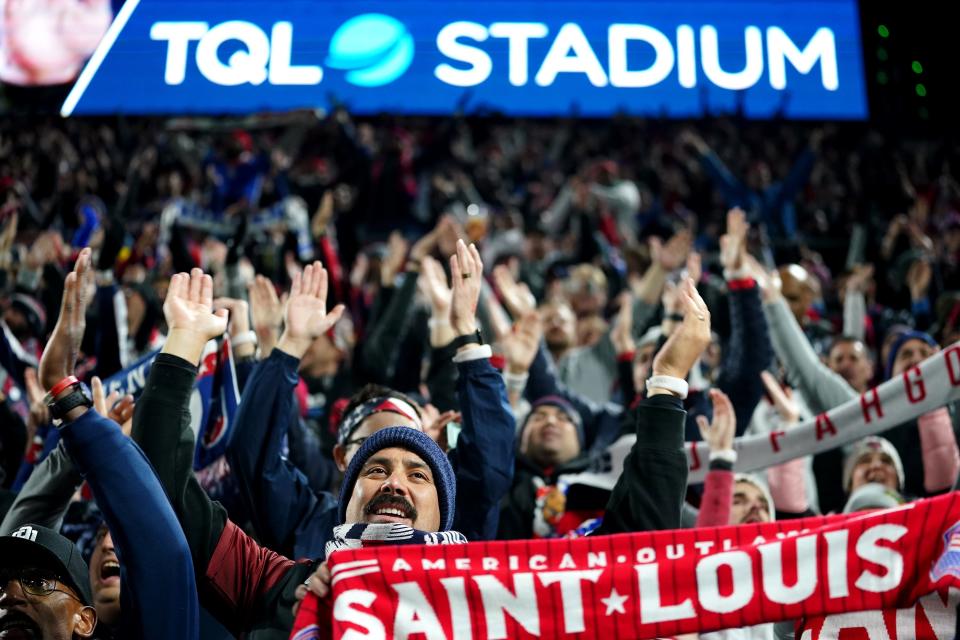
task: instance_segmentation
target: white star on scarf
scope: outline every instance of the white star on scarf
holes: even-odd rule
[[[626,596],[621,596],[614,587],[608,597],[600,600],[606,607],[606,611],[605,615],[608,616],[615,612],[626,614],[624,604],[628,597]]]

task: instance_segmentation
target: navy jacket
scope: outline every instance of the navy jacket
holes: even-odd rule
[[[296,384],[299,360],[275,348],[270,356],[260,364],[247,382],[227,452],[228,459],[250,509],[255,533],[265,546],[297,558],[320,558],[337,522],[337,500],[332,494],[313,490],[304,474],[281,455],[282,443],[290,423],[291,413],[296,410],[293,391]],[[489,540],[496,536],[500,501],[511,487],[514,464],[514,420],[501,376],[486,359],[459,363],[458,393],[463,421],[456,449],[449,453],[457,478],[457,504],[454,528],[473,540]]]
[[[79,418],[62,426],[62,437],[72,460],[91,488],[114,541],[121,566],[121,623],[114,637],[150,640],[188,640],[198,638],[199,604],[191,554],[179,522],[152,467],[139,447],[122,433],[117,424],[93,411],[88,411]]]

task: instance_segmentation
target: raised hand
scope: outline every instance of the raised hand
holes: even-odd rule
[[[710,321],[710,312],[697,290],[692,279],[686,278],[679,287],[679,308],[684,317],[683,321],[673,332],[667,341],[657,354],[653,363],[653,375],[663,375],[685,379],[693,365],[711,342]]]
[[[440,263],[429,256],[425,256],[422,260],[418,285],[423,293],[429,298],[432,309],[432,318],[448,320],[452,303],[452,290],[448,283],[447,276]]]
[[[213,306],[214,310],[226,309],[229,315],[228,320],[229,331],[231,336],[235,336],[250,331],[249,304],[244,300],[232,298],[222,297],[213,300]]]
[[[512,331],[500,339],[500,343],[507,361],[507,372],[514,374],[522,374],[528,371],[539,348],[542,335],[542,323],[538,313],[532,311],[519,319],[515,324]]]
[[[667,273],[674,271],[682,266],[686,260],[692,245],[692,236],[688,230],[684,229],[675,234],[665,243],[655,236],[650,239],[651,260]]]
[[[274,347],[279,337],[283,319],[283,301],[279,298],[271,281],[262,275],[258,275],[248,286],[248,293],[250,297],[250,311],[254,330],[257,334],[261,350],[261,357],[266,357]]]
[[[456,252],[450,259],[452,285],[451,324],[456,334],[461,336],[474,334],[477,329],[476,312],[482,285],[483,271],[483,265],[479,253],[474,244],[468,246],[461,240],[457,240]]]
[[[852,274],[847,278],[846,285],[848,291],[854,291],[864,293],[866,292],[868,284],[873,276],[874,268],[873,264],[860,264],[854,266]]]
[[[391,233],[388,242],[388,252],[381,264],[381,285],[388,287],[393,286],[395,277],[398,274],[404,263],[409,245],[405,238],[397,231]]]
[[[63,240],[59,232],[55,231],[48,231],[39,235],[32,244],[24,260],[25,266],[32,270],[40,269],[46,265],[59,261],[64,252]]]
[[[85,330],[86,311],[95,290],[94,273],[91,263],[91,249],[85,248],[80,252],[72,272],[66,276],[60,313],[57,323],[42,355],[39,368],[39,380],[41,385],[48,390],[65,377],[73,374]]]
[[[695,416],[703,440],[708,444],[710,452],[732,450],[736,424],[736,417],[732,403],[727,395],[718,389],[714,388],[709,391],[710,400],[713,406],[713,418],[712,422],[702,415]]]
[[[411,249],[409,258],[414,261],[421,262],[433,251],[437,244],[439,231],[439,222],[438,227],[423,236],[414,243]]]
[[[198,363],[204,347],[208,341],[223,335],[227,328],[228,313],[226,309],[213,310],[213,282],[210,276],[195,267],[190,274],[182,273],[175,274],[170,281],[163,309],[169,331],[163,352],[178,356],[195,364]]]
[[[326,307],[328,287],[328,275],[320,262],[316,261],[294,275],[293,281],[285,312],[285,329],[276,347],[293,356],[301,359],[314,340],[321,336],[335,324],[343,314],[344,306],[338,305],[328,313]]]
[[[792,390],[788,387],[782,387],[773,375],[764,370],[761,374],[761,378],[768,395],[772,401],[774,406],[784,425],[791,426],[798,422],[800,413],[799,408],[793,397]]]
[[[635,351],[635,342],[633,338],[633,298],[629,293],[625,293],[620,296],[620,306],[615,323],[610,335],[617,354],[623,354]]]
[[[518,283],[506,265],[497,265],[493,271],[493,280],[500,295],[504,305],[514,318],[519,318],[536,309],[536,300],[525,283]]]
[[[442,449],[447,450],[448,446],[446,435],[446,425],[451,422],[459,422],[461,419],[461,414],[456,411],[446,411],[441,413],[436,407],[428,403],[422,407],[422,415],[424,427],[424,432],[434,440]]]
[[[228,325],[231,338],[235,338],[250,332],[250,325],[249,304],[244,300],[224,297],[213,300],[214,310],[225,309],[229,312]],[[232,343],[235,355],[244,357],[251,356],[255,353],[256,347],[255,342],[247,342],[240,344]]]
[[[48,425],[50,421],[49,409],[45,400],[46,392],[39,382],[36,369],[29,367],[24,371],[25,384],[29,406],[29,414],[27,422],[27,442],[28,448],[32,443],[34,434],[41,427]]]
[[[734,208],[728,211],[726,232],[720,239],[721,250],[720,255],[721,266],[726,270],[739,271],[743,266],[743,260],[746,252],[747,236],[749,229],[749,225],[746,221],[746,216],[743,210],[739,208]]]
[[[125,435],[129,436],[132,428],[132,421],[135,403],[132,395],[121,396],[118,390],[106,395],[101,379],[95,375],[91,381],[91,392],[93,399],[95,411],[117,423]]]

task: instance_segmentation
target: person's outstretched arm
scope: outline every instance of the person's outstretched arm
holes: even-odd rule
[[[176,516],[143,452],[121,432],[118,424],[80,405],[67,413],[60,429],[70,456],[91,488],[115,543],[121,561],[121,631],[124,637],[136,637],[148,640],[171,640],[199,638],[199,607],[193,566],[189,549]],[[48,391],[73,373],[85,326],[86,292],[92,278],[89,249],[84,249],[79,256],[75,270],[66,279],[60,318],[40,364],[40,381]],[[57,400],[73,392],[73,385],[57,393]]]
[[[513,479],[515,442],[515,420],[511,411],[502,377],[489,362],[491,348],[471,340],[460,345],[454,358],[458,368],[457,395],[462,418],[462,429],[455,449],[449,454],[457,476],[456,515],[454,526],[470,540],[493,540],[496,536],[499,519],[500,503],[511,487]],[[468,247],[462,240],[457,243],[456,255],[451,258],[452,295],[449,309],[450,327],[456,337],[476,336],[478,322],[475,313],[482,285],[483,267],[479,252],[473,244]],[[533,338],[534,349],[539,339]]]
[[[724,355],[720,373],[716,386],[728,395],[733,404],[737,418],[737,436],[742,435],[746,431],[756,406],[764,394],[759,374],[770,365],[773,359],[773,350],[765,317],[763,312],[758,285],[744,270],[744,259],[749,228],[745,213],[739,209],[728,211],[726,232],[721,238],[721,260],[728,289],[731,333]]]
[[[256,534],[264,545],[277,551],[292,550],[294,533],[301,522],[322,503],[332,504],[333,496],[315,494],[307,477],[282,455],[283,440],[296,410],[293,393],[298,381],[298,369],[301,359],[315,339],[326,332],[343,314],[342,304],[326,314],[327,272],[317,262],[294,281],[286,307],[285,330],[268,358],[260,363],[247,382],[227,452],[228,459],[251,514]]]
[[[602,525],[595,531],[598,535],[629,532],[680,528],[681,512],[686,490],[688,464],[684,449],[684,430],[686,413],[682,407],[682,394],[666,387],[683,386],[690,369],[710,343],[710,313],[689,277],[684,282],[680,293],[684,319],[654,359],[652,376],[648,383],[647,396],[637,407],[636,442],[624,462],[624,467],[608,502]]]
[[[191,426],[190,401],[204,344],[226,331],[226,310],[212,312],[212,279],[197,268],[189,274],[181,273],[172,277],[163,310],[170,331],[162,351],[152,365],[145,390],[137,401],[133,425],[133,436],[153,466],[181,524],[193,558],[201,604],[232,632],[238,634],[256,628],[267,628],[277,631],[288,629],[292,621],[290,607],[296,582],[309,567],[299,568],[292,561],[258,545],[228,518],[222,506],[210,499],[193,474],[194,436]]]

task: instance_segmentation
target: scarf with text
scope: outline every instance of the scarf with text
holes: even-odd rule
[[[917,418],[960,399],[960,343],[956,343],[848,402],[789,429],[736,438],[733,447],[739,455],[733,471],[744,472],[762,470],[807,455],[815,454],[842,446]],[[567,486],[581,485],[611,491],[623,470],[623,462],[636,440],[635,434],[618,438],[595,462],[593,467],[582,473],[561,476]],[[687,442],[685,446],[689,463],[688,484],[703,483],[708,471],[709,448],[706,442]]]
[[[869,626],[865,638],[921,638],[952,637],[960,575],[960,491],[888,510],[761,524],[564,539],[474,543],[460,546],[397,546],[339,551],[327,560],[332,574],[332,595],[312,611],[315,635],[291,638],[409,638],[469,640],[476,638],[652,638],[795,620],[805,640],[835,637],[838,629]],[[883,625],[894,624],[893,634]]]
[[[335,526],[333,538],[325,545],[325,557],[329,558],[336,551],[366,549],[396,545],[459,545],[468,543],[466,537],[458,531],[424,532],[405,525],[384,523],[372,524],[353,523]],[[329,637],[329,622],[331,615],[328,601],[320,601],[313,593],[308,593],[300,604],[291,636],[297,640],[315,640]],[[332,577],[332,584],[346,578],[354,578],[379,571],[378,567],[366,561],[356,563],[341,564]]]

